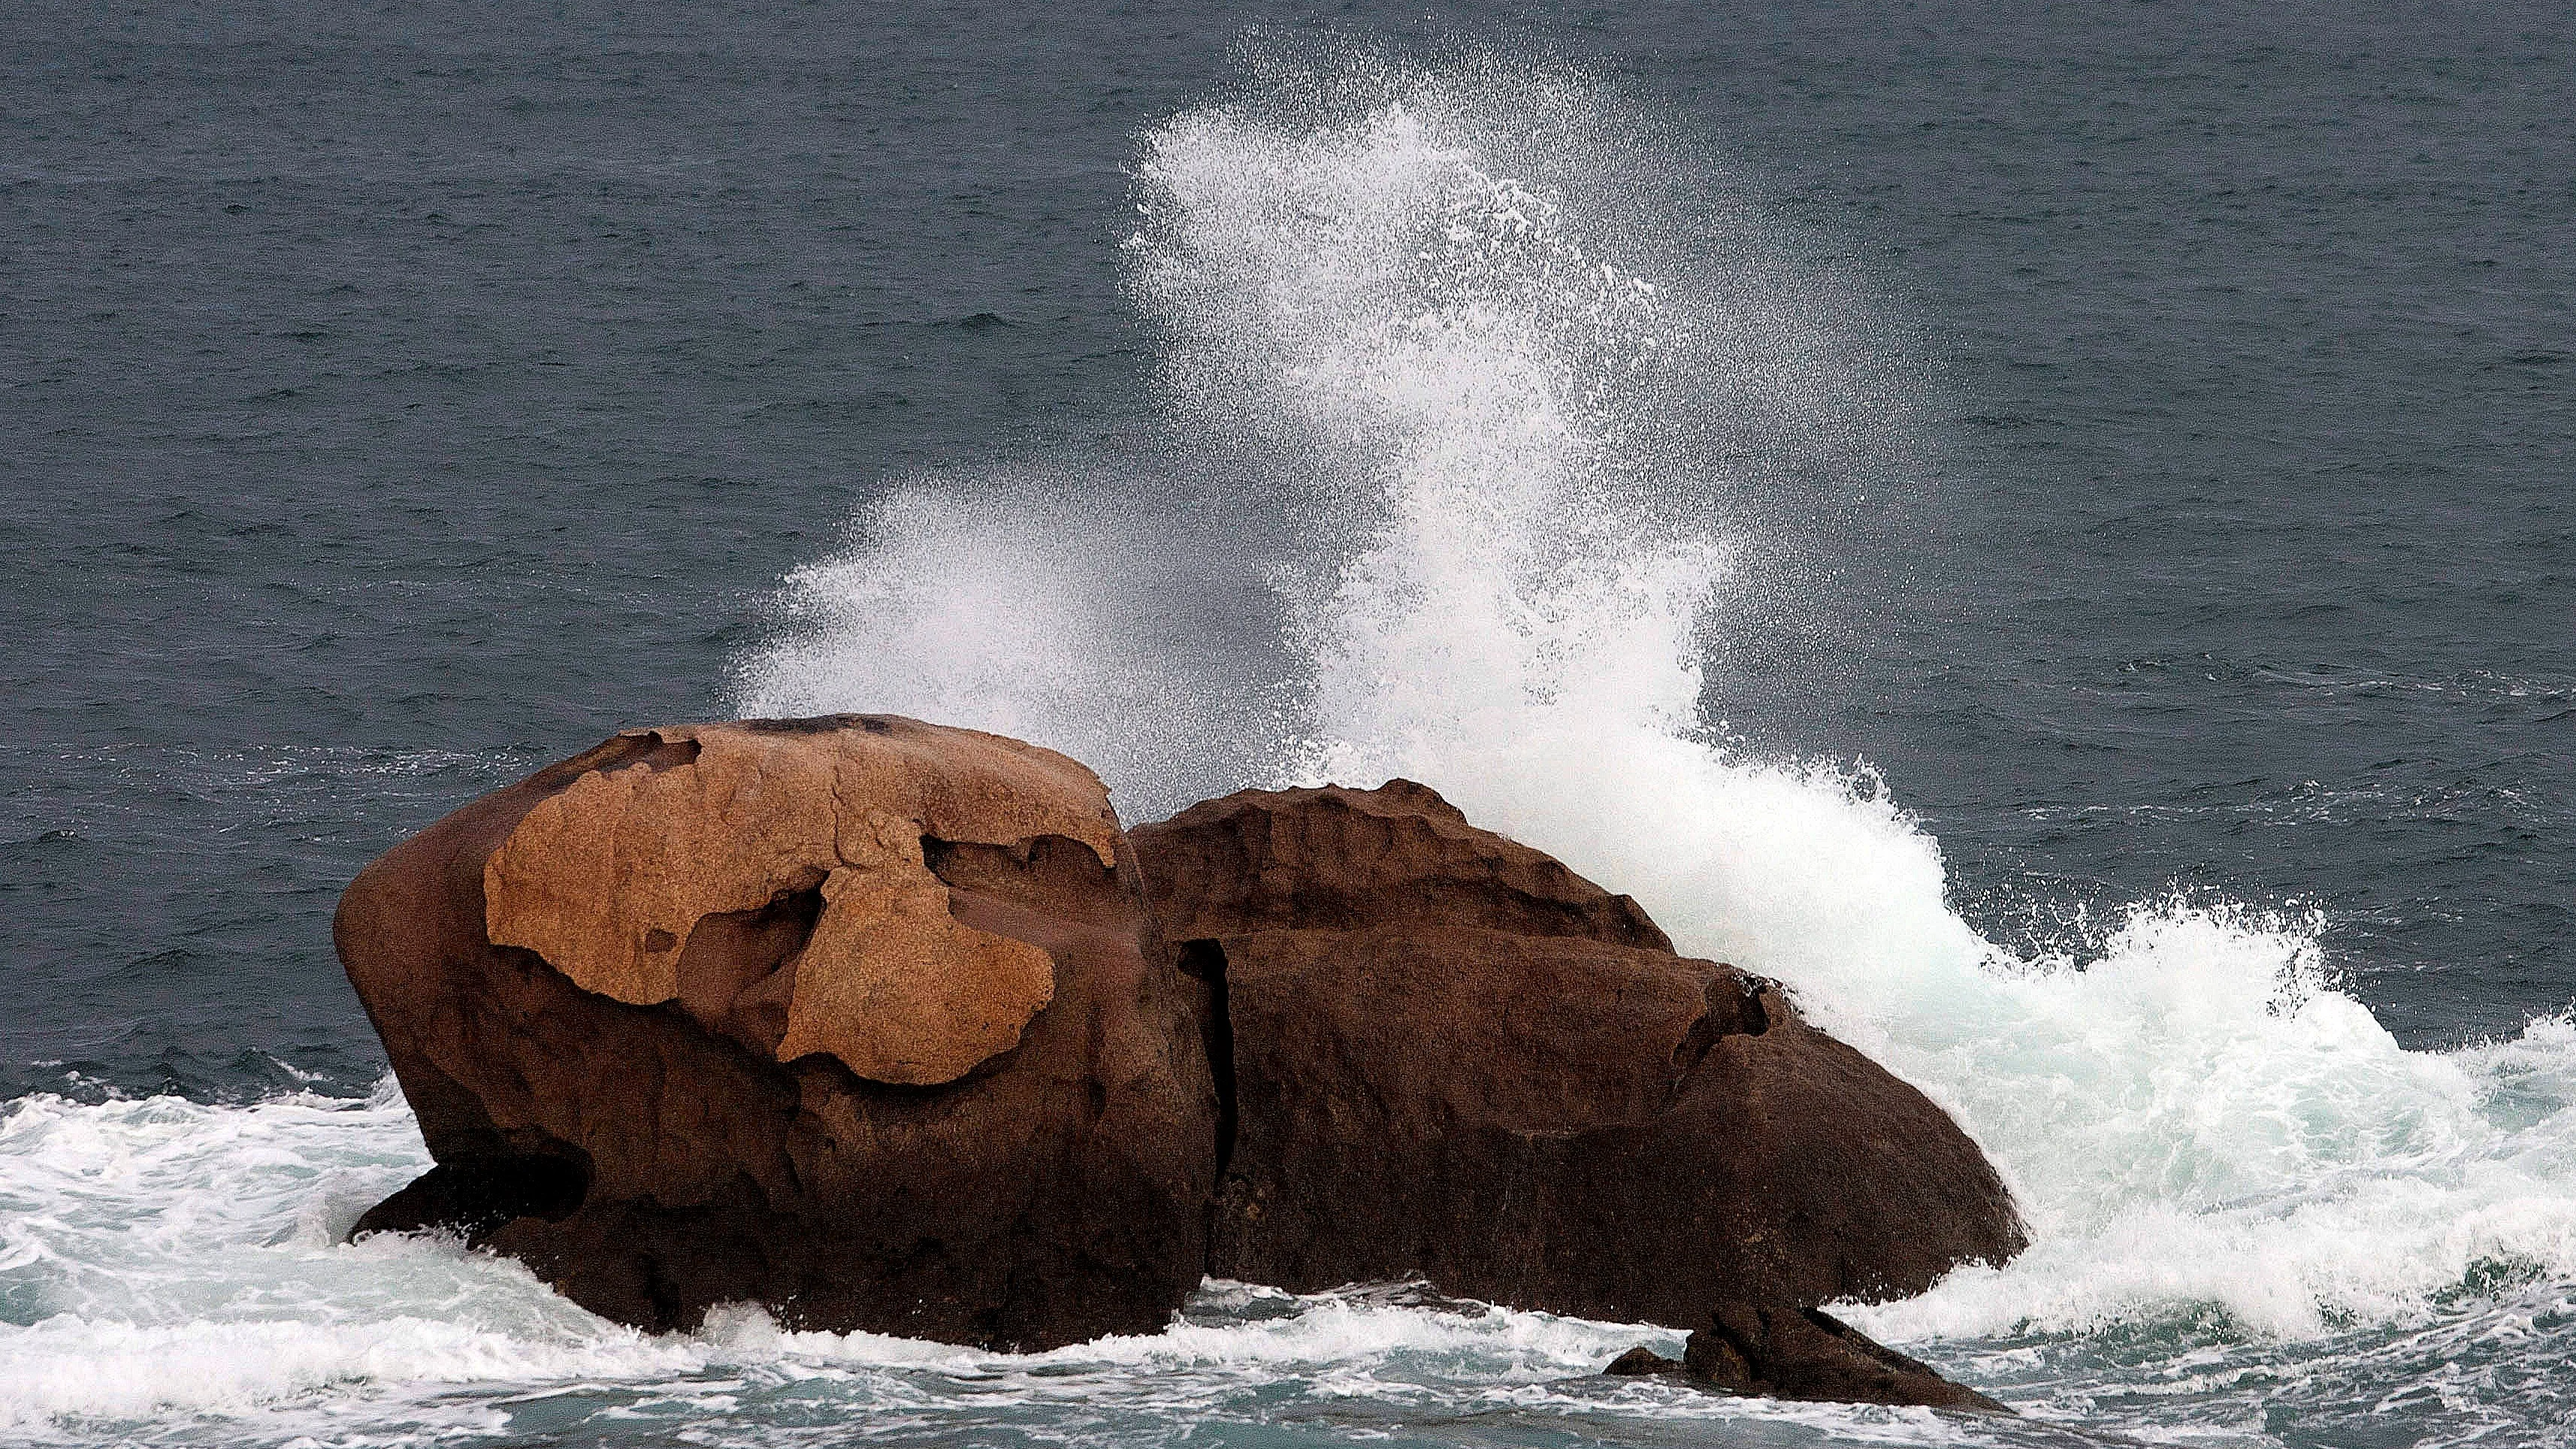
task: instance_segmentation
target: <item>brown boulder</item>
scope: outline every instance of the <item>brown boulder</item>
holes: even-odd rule
[[[525,1261],[580,1304],[649,1329],[689,1326],[717,1301],[757,1300],[793,1324],[1030,1349],[1162,1325],[1201,1276],[1215,1101],[1195,1026],[1166,966],[1141,955],[1137,871],[1099,781],[1075,761],[1013,740],[892,717],[844,716],[627,733],[458,810],[371,864],[344,894],[334,937],[439,1166],[362,1220],[361,1230],[448,1224]]]
[[[1123,836],[1098,779],[1063,756],[998,737],[890,717],[840,716],[631,732],[462,808],[373,863],[345,893],[334,936],[439,1165],[367,1214],[360,1231],[441,1225],[520,1258],[584,1306],[653,1329],[689,1326],[717,1301],[757,1300],[790,1322],[1028,1349],[1162,1325],[1204,1271],[1306,1291],[1421,1274],[1449,1293],[1588,1316],[1694,1325],[1692,1371],[1740,1391],[1950,1403],[1906,1376],[1923,1369],[1804,1309],[1823,1300],[1916,1292],[1960,1260],[2009,1256],[2022,1240],[2008,1197],[1979,1152],[1931,1102],[1802,1019],[1777,984],[1677,954],[1644,912],[1538,852],[1477,828],[1424,786],[1241,793]]]
[[[1822,1302],[1918,1293],[1958,1262],[2009,1258],[2025,1241],[2007,1192],[1979,1150],[1935,1104],[1848,1046],[1806,1024],[1779,986],[1722,964],[1679,957],[1640,910],[1534,851],[1474,827],[1430,789],[1399,781],[1384,788],[1244,792],[1131,831],[1163,957],[1201,986],[1199,1010],[1221,1096],[1221,1174],[1210,1236],[1210,1272],[1302,1291],[1421,1274],[1449,1294],[1597,1318],[1695,1325],[1717,1304]]]

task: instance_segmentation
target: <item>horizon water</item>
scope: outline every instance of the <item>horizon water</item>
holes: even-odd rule
[[[1645,906],[1683,948],[1783,980],[1808,1013],[1950,1109],[2014,1187],[2034,1242],[2013,1264],[1966,1266],[1916,1300],[1841,1308],[1865,1330],[2020,1409],[2021,1421],[1740,1400],[1593,1376],[1616,1351],[1678,1334],[1449,1302],[1414,1284],[1304,1297],[1211,1282],[1168,1333],[1018,1357],[856,1335],[789,1333],[747,1308],[658,1339],[583,1314],[512,1265],[432,1240],[337,1241],[360,1211],[426,1165],[406,1109],[363,1050],[258,1035],[211,1081],[28,1053],[0,1115],[0,1435],[62,1444],[1213,1442],[2557,1445],[2576,1427],[2576,1033],[2560,942],[2566,889],[2524,891],[2497,855],[2568,864],[2563,724],[2575,717],[2562,520],[2494,654],[2428,677],[2371,657],[2257,661],[2173,648],[2119,666],[2338,701],[2441,695],[2454,712],[2408,728],[2487,730],[2479,765],[2229,785],[2191,774],[2087,801],[2067,778],[1982,820],[1920,755],[1819,747],[1836,715],[1793,716],[1800,691],[1868,703],[1894,689],[1938,553],[1892,570],[1852,557],[1936,536],[1901,499],[1942,470],[1955,388],[1905,352],[1900,307],[1635,81],[1503,49],[1257,31],[1235,45],[1222,87],[1127,126],[1109,267],[1144,350],[1104,444],[1016,437],[980,451],[929,447],[787,546],[780,568],[691,586],[739,591],[753,625],[711,635],[700,712],[895,711],[1032,738],[1095,766],[1131,824],[1240,786],[1411,778]],[[333,843],[299,897],[462,798],[587,740],[450,752],[368,742],[363,732],[231,772],[308,824],[361,779],[377,838]],[[2422,820],[2470,832],[2422,897],[2288,876]],[[2261,731],[2248,697],[2206,694],[2108,732]],[[2462,959],[2412,961],[2409,911],[2500,917],[2429,938]],[[2258,868],[2195,874],[2241,836],[2295,816]],[[2011,615],[1957,607],[1955,641]],[[2034,561],[2032,611],[2071,561]],[[639,586],[619,608],[673,609]]]

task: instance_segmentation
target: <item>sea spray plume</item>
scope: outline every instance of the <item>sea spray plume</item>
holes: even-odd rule
[[[1517,179],[1498,157],[1564,172],[1616,172],[1626,153],[1598,89],[1486,62],[1446,75],[1355,56],[1320,76],[1273,77],[1259,102],[1192,111],[1148,133],[1138,171],[1142,224],[1129,246],[1134,287],[1166,333],[1169,392],[1206,430],[1251,429],[1281,458],[1276,473],[1318,475],[1365,524],[1344,560],[1300,604],[1301,641],[1313,662],[1313,747],[1322,772],[1354,783],[1413,774],[1545,847],[1709,926],[1704,945],[1760,963],[1831,922],[1836,937],[1883,926],[1913,935],[1925,922],[1889,919],[1880,885],[1903,877],[1937,928],[1967,936],[1941,906],[1938,854],[1893,808],[1811,767],[1759,769],[1710,752],[1700,720],[1701,668],[1730,545],[1705,527],[1716,464],[1671,412],[1726,412],[1747,391],[1796,397],[1822,392],[1814,347],[1751,346],[1741,319],[1627,270],[1591,234],[1657,233],[1653,215],[1579,216],[1556,188]],[[1869,855],[1873,865],[1848,876],[1804,870],[1807,861]],[[1631,859],[1641,839],[1663,841],[1670,854]]]
[[[1150,132],[1138,171],[1142,227],[1130,243],[1133,283],[1170,338],[1164,373],[1173,398],[1207,433],[1251,428],[1288,456],[1273,469],[1323,481],[1281,480],[1363,520],[1356,551],[1302,600],[1303,640],[1318,662],[1317,736],[1328,772],[1384,775],[1378,755],[1427,730],[1444,735],[1567,696],[1601,646],[1614,640],[1690,669],[1697,602],[1717,572],[1718,550],[1686,536],[1653,537],[1620,506],[1627,455],[1604,444],[1622,375],[1651,367],[1670,327],[1651,283],[1588,256],[1550,196],[1487,168],[1443,116],[1443,96],[1369,70],[1350,79],[1357,114],[1325,119],[1298,105],[1290,118],[1229,107],[1188,114]],[[1669,703],[1680,720],[1694,713],[1696,687]],[[1542,89],[1533,110],[1563,107]]]
[[[854,710],[898,713],[1030,739],[1082,759],[1111,784],[1127,819],[1151,819],[1205,795],[1226,792],[1278,759],[1299,726],[1285,659],[1256,643],[1279,632],[1273,599],[1213,569],[1224,540],[1191,542],[1188,520],[1151,520],[1114,506],[1115,487],[1074,470],[1031,470],[909,481],[860,510],[841,554],[791,572],[778,599],[771,639],[736,665],[733,704],[742,715],[801,715]]]
[[[1130,289],[1158,335],[1162,390],[1196,450],[1226,458],[1242,496],[1280,499],[1297,531],[1279,579],[1327,643],[1351,616],[1334,597],[1352,560],[1391,541],[1390,512],[1439,512],[1455,553],[1484,560],[1528,606],[1497,622],[1530,633],[1539,651],[1603,622],[1605,611],[1548,593],[1629,595],[1636,614],[1727,612],[1729,629],[1679,627],[1679,653],[1740,694],[1771,689],[1727,661],[1783,653],[1771,640],[1830,637],[1876,606],[1832,588],[1850,509],[1903,466],[1907,401],[1884,357],[1883,328],[1756,203],[1706,139],[1584,71],[1469,49],[1426,64],[1336,36],[1257,35],[1238,48],[1244,79],[1235,99],[1186,112],[1145,132],[1135,173],[1139,226],[1126,245]],[[1680,700],[1675,719],[1696,730],[1703,700]]]
[[[998,506],[918,484],[898,488],[864,511],[850,553],[791,572],[779,611],[783,628],[771,646],[741,669],[739,694],[747,706],[774,713],[811,712],[839,698],[881,701],[880,708],[1027,737],[1062,727],[1067,719],[1134,686],[1156,664],[1128,644],[1126,631],[1081,569],[1081,556],[1062,547],[1066,526],[1021,497]]]
[[[1279,395],[1283,368],[1321,368],[1311,380],[1331,384],[1337,362],[1371,365],[1370,340],[1428,322],[1483,327],[1488,346],[1521,327],[1520,360],[1544,372],[1595,445],[1586,482],[1617,491],[1621,511],[1704,529],[1713,516],[1775,524],[1756,487],[1798,485],[1797,510],[1818,513],[1837,484],[1877,482],[1885,455],[1902,451],[1907,399],[1871,319],[1842,279],[1807,262],[1815,238],[1792,235],[1754,200],[1712,141],[1575,66],[1533,64],[1480,48],[1421,63],[1342,37],[1256,34],[1237,48],[1243,78],[1232,99],[1182,113],[1144,133],[1135,177],[1140,226],[1127,245],[1131,290],[1160,335],[1164,392],[1203,447],[1245,438],[1270,450],[1242,460],[1262,487],[1372,497],[1384,463],[1376,436],[1312,427],[1317,394]],[[1255,398],[1291,406],[1284,416],[1244,406]]]

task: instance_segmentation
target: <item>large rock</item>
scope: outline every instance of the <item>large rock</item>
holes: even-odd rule
[[[1072,760],[1019,742],[892,717],[847,716],[627,733],[458,810],[370,865],[344,895],[334,937],[439,1166],[369,1215],[360,1230],[448,1224],[525,1261],[577,1302],[655,1330],[693,1324],[712,1303],[748,1298],[795,1324],[1029,1349],[1162,1325],[1201,1276],[1216,1104],[1196,1026],[1166,964],[1141,955],[1137,870],[1099,780]]]
[[[1476,828],[1424,786],[1241,793],[1123,836],[1098,779],[1069,759],[1012,740],[884,716],[636,730],[460,809],[370,865],[344,896],[335,937],[439,1165],[366,1215],[360,1231],[441,1225],[524,1260],[580,1304],[650,1329],[688,1326],[718,1301],[757,1300],[789,1322],[1027,1349],[1163,1325],[1204,1271],[1304,1290],[1422,1275],[1446,1293],[1588,1316],[1694,1326],[1692,1370],[1741,1391],[1967,1404],[1964,1392],[1811,1311],[1819,1302],[1917,1292],[1959,1261],[2012,1254],[2022,1235],[2005,1190],[1974,1145],[1928,1100],[1805,1021],[1777,984],[1679,954],[1641,910],[1536,851]]]
[[[1445,1293],[1598,1318],[1699,1325],[1720,1305],[1789,1305],[1915,1294],[1961,1261],[2009,1258],[2025,1241],[2007,1191],[1974,1143],[1932,1102],[1848,1046],[1808,1025],[1779,986],[1722,964],[1679,957],[1631,899],[1605,892],[1544,855],[1472,826],[1433,791],[1401,780],[1373,792],[1329,788],[1236,794],[1132,832],[1163,957],[1199,985],[1199,1014],[1226,1109],[1219,1126],[1223,1163],[1209,1249],[1212,1273],[1305,1291],[1419,1273]]]

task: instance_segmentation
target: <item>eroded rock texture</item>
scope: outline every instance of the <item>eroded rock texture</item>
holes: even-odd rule
[[[949,887],[929,867],[924,842],[1005,847],[1049,837],[1087,845],[1105,870],[1115,871],[1118,826],[1095,779],[1063,757],[974,731],[890,728],[862,733],[866,748],[815,748],[816,735],[730,726],[655,734],[671,765],[588,770],[529,810],[483,865],[487,936],[496,945],[530,948],[582,988],[633,1005],[681,1001],[692,1015],[783,1061],[828,1052],[861,1078],[904,1085],[944,1084],[1012,1045],[1053,993],[1052,961],[1036,944],[964,924],[951,915]],[[791,973],[739,941],[746,919],[811,893],[813,901]],[[740,968],[748,959],[770,969],[754,978]]]
[[[1221,1179],[1211,1227],[1211,1272],[1305,1291],[1421,1273],[1445,1293],[1612,1320],[1699,1324],[1719,1304],[1794,1304],[1917,1293],[1962,1260],[2008,1258],[2024,1241],[2009,1195],[1976,1146],[1932,1102],[1849,1047],[1806,1024],[1778,986],[1721,964],[1680,957],[1632,900],[1606,892],[1539,853],[1472,826],[1432,790],[1400,780],[1381,789],[1243,792],[1132,832],[1163,957],[1194,982],[1215,1075],[1231,1108],[1220,1120]]]
[[[891,717],[847,716],[627,733],[455,812],[370,865],[344,896],[334,937],[440,1166],[371,1213],[360,1230],[450,1223],[523,1260],[585,1307],[652,1329],[688,1325],[721,1300],[759,1300],[790,1322],[1027,1349],[1161,1326],[1201,1275],[1215,1105],[1196,1026],[1165,965],[1142,956],[1136,870],[1098,779],[1063,756],[998,737]]]

